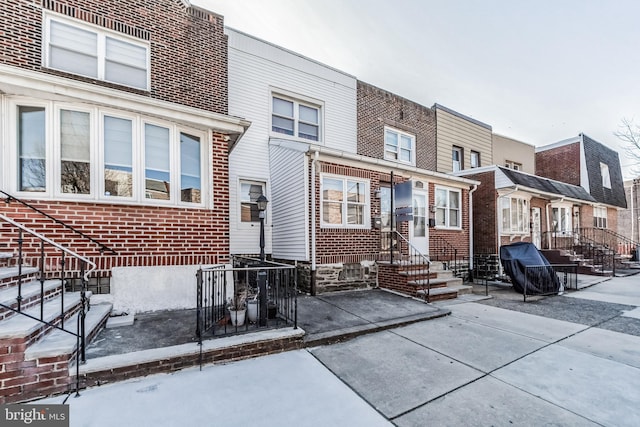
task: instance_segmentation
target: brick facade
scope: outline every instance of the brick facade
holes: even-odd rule
[[[551,149],[538,152],[536,152],[536,170],[535,175],[552,179],[574,185],[580,186],[580,142],[576,142]]]
[[[434,112],[429,108],[413,102],[399,96],[358,80],[357,103],[358,137],[358,154],[380,159],[384,159],[384,127],[388,126],[415,136],[416,148],[416,167],[436,171],[436,125]]]
[[[195,7],[186,8],[181,0],[105,0],[98,2],[90,0],[18,0],[4,3],[1,20],[3,30],[0,34],[0,63],[86,82],[223,114],[227,114],[227,40],[222,17]],[[50,11],[150,43],[151,65],[151,79],[150,91],[143,91],[45,68],[42,64],[42,11]]]
[[[15,202],[0,205],[0,212],[46,236],[54,241],[82,254],[98,264],[98,271],[106,273],[113,267],[131,266],[186,265],[218,263],[227,261],[229,254],[229,235],[228,214],[229,210],[227,144],[222,135],[216,135],[213,139],[212,173],[213,177],[213,209],[173,208],[158,206],[136,206],[99,203],[31,200],[30,204],[57,219],[81,231],[90,237],[115,250],[118,254],[101,253],[96,245]],[[0,222],[3,249],[12,250],[16,247],[17,233],[10,231],[8,224]],[[38,247],[26,246],[27,256],[38,256]]]
[[[494,172],[487,172],[467,176],[471,179],[477,180],[481,182],[477,189],[473,194],[473,219],[474,223],[473,232],[473,240],[474,254],[493,254],[497,253],[497,214],[496,209],[497,197],[497,193],[495,189],[495,177]]]

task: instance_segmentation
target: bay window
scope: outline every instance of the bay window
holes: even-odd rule
[[[461,228],[461,191],[452,189],[436,187],[435,192],[435,208],[436,226],[438,227],[455,228]]]
[[[514,197],[500,197],[500,209],[502,221],[502,233],[510,233],[529,234],[529,203],[526,199]]]
[[[157,121],[151,122],[141,115],[130,113],[115,113],[98,108],[76,108],[55,101],[31,103],[23,99],[9,100],[9,114],[3,123],[14,136],[16,143],[11,152],[13,177],[8,184],[14,191],[75,200],[100,200],[133,203],[151,203],[175,205],[201,206],[203,202],[202,193],[206,178],[207,144],[203,144],[203,134],[196,131],[187,131],[174,123]]]
[[[552,207],[552,231],[556,232],[567,233],[572,232],[572,220],[571,207],[567,206],[559,206],[557,207]]]
[[[321,219],[322,226],[327,227],[364,228],[369,226],[369,182],[364,180],[328,175],[323,175],[321,179],[321,210],[322,214]]]

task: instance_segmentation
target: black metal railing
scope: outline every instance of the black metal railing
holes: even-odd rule
[[[500,259],[498,254],[474,254],[473,260],[473,282],[480,284],[485,286],[485,295],[489,296],[488,289],[489,281],[496,280],[500,273]]]
[[[556,250],[563,250],[580,257],[576,261],[577,264],[591,269],[593,273],[608,275],[615,275],[616,263],[616,251],[603,243],[592,239],[585,233],[579,231],[579,229],[573,232],[544,232],[542,236],[544,248]],[[594,230],[592,229],[580,229],[583,230]]]
[[[467,256],[459,253],[458,249],[445,239],[444,237],[436,235],[430,238],[429,256],[432,261],[438,261],[443,263],[443,268],[453,271],[453,272],[456,277],[467,278],[469,265]]]
[[[431,291],[430,270],[431,259],[416,248],[399,232],[395,230],[393,231],[383,231],[381,234],[381,245],[378,257],[378,262],[387,262],[401,266],[405,273],[411,278],[410,282],[416,289],[416,296],[422,297],[426,302],[430,302]],[[387,286],[393,290],[393,286]],[[386,285],[382,282],[382,286]]]
[[[101,242],[87,235],[81,231],[66,223],[54,217],[32,205],[4,191],[0,190],[0,193],[5,196],[5,203],[9,204],[14,201],[45,217],[76,234],[98,246],[100,253],[109,252],[114,255],[118,253],[113,249],[107,246]]]
[[[525,303],[527,300],[527,296],[540,296],[560,294],[569,289],[578,290],[577,273],[578,266],[574,264],[553,264],[551,265],[533,265],[525,266],[524,275],[523,296]]]
[[[196,335],[200,345],[206,335],[221,336],[257,330],[261,328],[297,327],[297,293],[296,266],[242,257],[233,257],[232,265],[219,265],[198,269],[197,274],[197,306]],[[259,291],[260,280],[265,280],[266,294],[263,298]]]
[[[17,290],[15,306],[11,305],[0,304],[5,309],[76,337],[77,341],[76,351],[72,357],[76,363],[76,394],[79,390],[79,364],[86,361],[85,321],[86,313],[90,308],[86,294],[86,289],[89,274],[97,267],[93,262],[4,215],[0,215],[0,220],[16,230],[17,255],[17,282],[15,286]],[[77,310],[72,310],[68,312],[65,308],[65,281],[76,278],[74,271],[78,271],[83,285],[80,294],[80,303],[77,308],[78,318],[75,332],[65,328],[65,320]],[[33,273],[27,273],[26,268],[33,265],[38,267],[37,277],[40,287],[35,303],[31,301],[24,302],[23,287],[26,283],[24,279]],[[60,308],[56,315],[45,317],[44,308],[48,301],[59,294],[60,300]],[[45,280],[56,280],[60,282],[60,287],[50,293],[45,292]],[[27,312],[27,309],[39,305],[38,315]],[[30,257],[25,255],[27,246]],[[53,257],[52,251],[60,254]],[[37,248],[37,255],[32,252]]]
[[[579,235],[587,238],[596,243],[614,251],[617,255],[631,256],[633,253],[640,245],[639,243],[623,235],[608,229],[602,228],[579,228],[575,230]]]

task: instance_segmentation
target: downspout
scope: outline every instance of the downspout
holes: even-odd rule
[[[549,207],[551,204],[550,200],[545,206],[546,223],[546,227],[547,231],[546,232],[548,240],[547,245],[547,246],[550,250],[552,248],[551,243],[551,239],[552,235],[550,225]]]
[[[316,296],[316,267],[317,269],[316,260],[316,224],[315,220],[316,216],[316,165],[319,158],[319,152],[315,150],[311,166],[311,276],[310,281],[311,295]]]
[[[469,269],[473,272],[473,245],[474,241],[473,234],[474,229],[473,226],[473,198],[472,196],[473,192],[477,190],[478,186],[476,183],[469,192],[469,208],[468,206],[469,214],[469,237],[470,235],[469,244]]]

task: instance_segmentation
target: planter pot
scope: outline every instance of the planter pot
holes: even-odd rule
[[[278,306],[277,304],[273,302],[269,302],[267,307],[267,315],[268,319],[275,319],[277,316],[278,310]]]
[[[253,323],[257,322],[258,316],[258,301],[256,300],[249,300],[247,303],[247,313],[249,322]]]
[[[231,324],[234,326],[240,326],[244,324],[246,315],[247,309],[235,310],[229,309]]]

